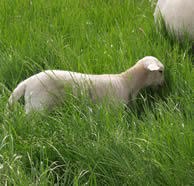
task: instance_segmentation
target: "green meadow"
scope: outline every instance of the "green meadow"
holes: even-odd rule
[[[180,43],[168,36],[164,29],[158,32],[153,18],[154,6],[147,0],[119,0],[115,1],[105,0],[0,0],[0,7],[0,185],[14,185],[18,186],[31,185],[105,185],[116,186],[125,185],[143,186],[150,185],[189,186],[194,184],[194,92],[194,74],[192,65],[194,59],[190,42]],[[57,69],[96,74],[113,73],[120,73],[128,69],[144,56],[155,56],[165,65],[165,84],[163,88],[155,92],[150,89],[142,90],[138,96],[137,101],[127,106],[111,108],[106,104],[93,104],[87,96],[66,100],[66,104],[54,109],[51,113],[44,111],[25,114],[23,100],[18,103],[10,110],[6,109],[8,97],[19,82],[34,74],[47,69]]]

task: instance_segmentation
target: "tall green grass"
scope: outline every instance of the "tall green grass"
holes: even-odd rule
[[[194,105],[193,89],[194,85],[194,76],[192,64],[193,58],[190,52],[191,45],[187,42],[183,45],[174,40],[173,41],[162,32],[157,32],[153,17],[154,8],[145,0],[112,1],[98,0],[49,0],[0,0],[0,125],[0,185],[134,185],[194,185],[194,156],[193,147],[194,115],[193,111]],[[127,107],[111,109],[106,105],[93,105],[87,97],[73,98],[66,104],[56,109],[51,113],[44,112],[25,115],[22,104],[17,104],[15,109],[9,112],[5,109],[8,97],[18,83],[31,75],[46,69],[60,69],[99,74],[106,73],[120,73],[133,65],[137,60],[148,55],[156,56],[165,66],[165,76],[166,82],[164,88],[158,92],[152,92],[151,90],[141,91],[136,102]]]

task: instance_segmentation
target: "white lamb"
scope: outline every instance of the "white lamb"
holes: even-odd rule
[[[164,73],[163,75],[164,68],[163,64],[157,59],[155,57],[147,56],[140,60],[132,67],[125,72],[118,74],[111,74],[97,75],[85,74],[67,71],[57,70],[49,70],[36,74],[21,82],[15,89],[11,95],[9,99],[8,106],[13,104],[16,101],[22,96],[24,95],[25,101],[25,108],[26,114],[32,110],[41,110],[45,107],[51,109],[55,105],[61,102],[65,99],[68,99],[68,94],[70,89],[73,95],[76,96],[81,89],[82,93],[87,93],[94,103],[98,102],[102,102],[104,98],[109,98],[115,102],[118,106],[121,103],[127,104],[129,101],[129,94],[134,99],[135,99],[140,89],[149,86],[153,86],[157,87],[162,85],[164,81]]]
[[[183,39],[183,38],[186,32],[187,33],[190,40],[193,41],[194,41],[194,0],[158,0],[158,3],[157,3],[154,15],[156,22],[159,18],[161,13],[168,31],[173,32],[178,38]]]

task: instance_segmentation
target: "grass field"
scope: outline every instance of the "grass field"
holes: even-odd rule
[[[194,185],[194,146],[193,142],[194,136],[194,74],[192,65],[193,57],[191,53],[191,46],[188,42],[181,44],[171,39],[163,32],[157,32],[153,17],[154,7],[152,7],[148,0],[119,0],[115,1],[101,0],[11,0],[0,0],[0,7],[0,185],[109,185],[113,186],[126,185],[170,185],[176,185],[187,186]],[[46,69],[61,69],[93,74],[112,73],[119,73],[129,68],[139,59],[151,55],[157,57],[165,66],[165,76],[166,82],[164,88],[157,93],[150,90],[143,90],[139,95],[136,103],[127,107],[112,110],[103,105],[93,105],[87,97],[69,100],[69,103],[58,108],[52,113],[43,112],[26,115],[22,104],[17,104],[15,108],[6,114],[5,109],[8,97],[18,83],[31,75]]]

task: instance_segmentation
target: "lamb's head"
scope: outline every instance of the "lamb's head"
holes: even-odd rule
[[[137,64],[142,65],[146,75],[144,81],[145,81],[144,83],[146,87],[149,86],[153,87],[155,89],[162,86],[164,82],[164,67],[162,63],[156,58],[151,56],[147,56],[137,62]]]

